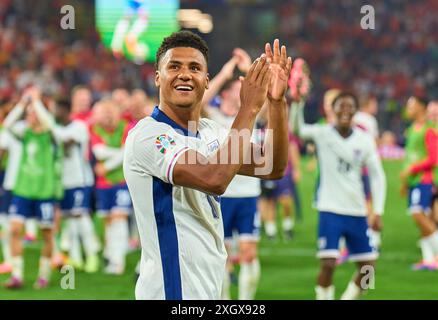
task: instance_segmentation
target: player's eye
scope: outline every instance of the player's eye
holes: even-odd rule
[[[179,66],[177,64],[173,64],[169,66],[169,69],[172,70],[177,70]]]
[[[199,71],[200,70],[199,66],[192,66],[191,69],[193,71]]]

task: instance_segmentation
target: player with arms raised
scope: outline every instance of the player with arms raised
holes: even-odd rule
[[[316,298],[322,300],[333,300],[335,295],[335,288],[333,284],[333,276],[336,264],[336,260],[339,256],[339,239],[344,236],[350,255],[349,260],[357,262],[359,271],[349,284],[341,299],[358,299],[364,288],[360,285],[364,273],[359,272],[364,265],[373,267],[378,255],[377,249],[371,246],[368,230],[369,226],[376,230],[380,229],[382,224],[380,216],[383,212],[386,193],[386,180],[374,141],[369,135],[354,127],[352,122],[353,116],[358,107],[358,102],[354,95],[342,92],[334,99],[333,106],[335,117],[335,124],[321,124],[310,125],[304,123],[303,108],[300,106],[295,121],[295,125],[301,137],[315,140],[320,171],[320,181],[317,193],[316,206],[319,212],[318,251],[317,255],[321,262],[321,269],[318,277],[316,291]],[[365,164],[369,169],[373,203],[373,208],[376,214],[372,216],[368,225],[366,202],[361,177],[361,170]]]

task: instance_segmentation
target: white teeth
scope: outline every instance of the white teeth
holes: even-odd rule
[[[182,86],[177,86],[176,89],[179,90],[186,90],[191,91],[193,88],[189,86],[184,86],[180,85]]]

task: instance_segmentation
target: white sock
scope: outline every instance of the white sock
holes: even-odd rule
[[[71,226],[71,222],[73,218],[67,218],[64,223],[64,227],[61,229],[59,239],[59,249],[63,251],[68,252],[70,248],[71,243],[70,242],[71,237],[70,234]]]
[[[105,245],[103,254],[106,259],[111,260],[112,260],[113,253],[114,249],[113,247],[114,241],[114,231],[113,224],[112,222],[110,223],[105,225]]]
[[[12,268],[12,276],[22,280],[23,278],[24,267],[23,262],[23,257],[21,256],[14,256],[11,258]]]
[[[75,262],[82,262],[82,257],[80,244],[79,233],[79,222],[78,218],[74,217],[72,217],[71,219],[70,217],[69,230],[69,237],[70,235],[69,241],[70,243],[69,258]]]
[[[260,277],[261,269],[259,260],[256,257],[251,263],[251,275],[250,292],[250,296],[254,299],[256,294]]]
[[[283,220],[283,230],[286,231],[291,231],[294,227],[294,222],[292,218],[290,217],[285,217]]]
[[[3,259],[5,263],[11,263],[11,259],[10,240],[10,226],[8,217],[5,214],[2,220],[2,235],[3,233],[2,241],[2,245]]]
[[[434,252],[434,255],[438,255],[438,231],[435,231],[434,233],[427,237],[426,238]]]
[[[260,276],[260,264],[258,259],[254,259],[251,263],[241,263],[240,267],[239,278],[239,300],[253,300],[255,296],[257,289]]]
[[[44,279],[46,280],[50,280],[51,272],[51,259],[43,256],[40,257],[39,266],[39,277]]]
[[[111,45],[111,48],[115,51],[119,52],[122,51],[123,43],[125,35],[129,27],[129,21],[125,19],[122,19],[117,23],[115,31],[113,37]]]
[[[82,242],[86,256],[91,256],[96,254],[99,250],[99,244],[97,238],[97,236],[95,232],[93,223],[89,214],[82,214],[79,218],[80,225],[79,228],[79,232]]]
[[[265,224],[265,230],[267,235],[270,236],[275,236],[277,232],[277,230],[275,222],[270,221],[266,221]]]
[[[241,300],[250,300],[253,298],[250,296],[251,292],[251,268],[252,268],[250,263],[241,262],[240,267],[238,283],[238,299]]]
[[[129,238],[129,231],[127,218],[123,220],[119,219],[112,222],[113,226],[114,245],[113,246],[114,250],[112,260],[117,266],[122,266],[123,269],[125,265],[125,259],[128,248]]]
[[[26,219],[25,224],[25,230],[26,234],[30,235],[36,238],[37,234],[37,229],[38,227],[36,219],[30,218],[32,219]]]
[[[355,282],[353,280],[351,281],[350,281],[344,293],[342,294],[341,299],[342,300],[358,300],[362,292],[361,288],[357,286]]]
[[[334,300],[335,296],[335,287],[336,286],[332,285],[328,287],[323,287],[318,285],[315,289],[316,295],[316,300]]]
[[[224,276],[223,283],[222,287],[221,300],[229,300],[231,299],[230,294],[230,276],[228,270],[225,270]]]
[[[420,246],[422,254],[422,258],[423,262],[427,263],[431,263],[434,262],[434,257],[435,257],[433,248],[431,246],[427,238],[427,237],[420,239]]]

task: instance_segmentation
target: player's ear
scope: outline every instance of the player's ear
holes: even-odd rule
[[[155,84],[158,89],[160,86],[160,74],[159,70],[156,70],[155,73]]]
[[[209,81],[210,81],[209,77],[209,73],[207,73],[206,76],[206,84],[205,89],[208,89],[209,87]]]

